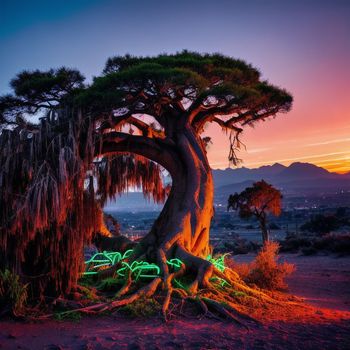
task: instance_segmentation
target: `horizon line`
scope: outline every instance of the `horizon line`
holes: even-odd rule
[[[271,162],[263,163],[262,161],[260,166],[253,167],[248,166],[244,166],[244,162],[237,166],[229,165],[229,164],[225,167],[215,167],[211,165],[211,169],[214,170],[224,170],[231,169],[233,170],[245,168],[243,169],[251,169],[249,170],[259,169],[262,167],[269,166],[280,165],[286,168],[290,167],[292,165],[297,163],[304,164],[308,164],[313,165],[319,168],[321,168],[327,171],[332,174],[337,174],[341,175],[348,174],[350,173],[348,166],[346,171],[333,171],[328,168],[324,166],[322,166],[316,163],[309,162],[295,161],[296,162],[292,162],[287,165],[279,162]],[[343,167],[337,167],[341,169]]]

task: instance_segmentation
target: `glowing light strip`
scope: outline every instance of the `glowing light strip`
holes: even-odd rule
[[[224,272],[225,268],[225,263],[224,261],[226,256],[230,254],[228,254],[226,253],[215,259],[210,255],[207,256],[206,260],[210,261],[219,271]]]
[[[149,263],[145,261],[134,261],[130,264],[126,261],[122,261],[129,258],[133,254],[133,250],[129,248],[123,255],[119,252],[109,252],[105,251],[94,254],[91,258],[84,262],[88,265],[87,270],[82,275],[94,275],[98,273],[98,271],[90,271],[102,267],[111,267],[121,262],[121,267],[116,272],[117,275],[123,277],[130,273],[136,281],[141,278],[154,278],[160,276],[160,267],[154,263]],[[229,254],[225,254],[217,258],[214,258],[209,254],[206,259],[212,263],[217,269],[223,272],[225,269],[224,258]],[[167,264],[177,272],[184,264],[179,258],[174,258],[167,261]],[[213,278],[219,281],[222,286],[228,284],[224,279],[217,277]],[[180,282],[175,279],[173,281],[182,288],[185,288]]]

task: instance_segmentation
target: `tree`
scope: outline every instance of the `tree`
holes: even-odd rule
[[[277,216],[279,216],[281,212],[281,199],[282,197],[281,192],[263,180],[253,183],[252,187],[247,187],[244,191],[229,196],[228,203],[228,209],[238,210],[240,217],[246,219],[254,216],[258,219],[262,233],[263,245],[269,240],[269,231],[267,227],[267,215],[270,214]]]
[[[35,237],[47,235],[46,242],[56,242],[50,249],[58,252],[50,255],[52,283],[58,293],[68,293],[76,283],[79,272],[80,251],[84,242],[90,238],[97,225],[94,214],[109,199],[133,186],[141,186],[145,194],[166,203],[151,230],[139,243],[130,259],[146,259],[159,264],[163,278],[163,286],[168,292],[164,309],[167,309],[172,291],[171,284],[174,274],[169,272],[166,259],[177,258],[196,276],[188,289],[194,292],[200,287],[210,286],[209,279],[216,271],[211,263],[204,258],[210,253],[209,231],[213,210],[213,180],[205,149],[209,138],[201,139],[206,124],[215,123],[230,135],[229,161],[236,163],[235,147],[239,146],[239,137],[244,128],[291,109],[292,99],[289,93],[262,80],[258,71],[243,61],[217,54],[201,54],[185,51],[176,54],[147,57],[118,56],[108,60],[102,75],[96,78],[90,86],[85,86],[79,72],[63,68],[46,72],[23,72],[12,81],[13,95],[3,96],[0,101],[0,114],[3,127],[12,130],[4,130],[1,136],[2,152],[0,159],[2,184],[1,203],[12,203],[5,208],[2,204],[1,220],[2,225],[1,238],[3,244],[14,244],[13,250],[21,257],[26,247],[35,241],[34,246],[39,244]],[[37,125],[30,123],[22,116],[45,111],[47,116]],[[170,173],[172,180],[170,192],[162,185],[160,174],[162,167]],[[67,251],[66,261],[77,268],[68,268],[68,263],[56,265],[63,248]],[[6,264],[14,264],[9,256],[3,253]],[[21,236],[20,247],[11,238]],[[58,248],[57,238],[66,237],[58,241],[65,246]],[[19,208],[24,215],[15,215]],[[12,225],[3,226],[10,219]],[[93,176],[96,180],[97,190],[94,185]],[[12,157],[14,148],[16,157]]]

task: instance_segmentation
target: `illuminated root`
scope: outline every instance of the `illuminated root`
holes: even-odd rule
[[[245,323],[240,320],[241,317],[245,318],[245,315],[241,315],[243,314],[238,312],[234,309],[228,305],[223,306],[222,304],[214,300],[207,298],[203,298],[203,302],[207,304],[210,308],[211,307],[217,312],[227,318],[247,328],[248,328]]]
[[[151,282],[132,294],[122,299],[119,299],[114,301],[96,304],[85,307],[67,311],[61,313],[62,316],[66,316],[73,313],[98,314],[107,311],[112,311],[117,308],[123,306],[130,304],[142,297],[151,298],[155,293],[158,287],[161,282],[161,278],[158,277],[152,280]],[[40,317],[41,319],[50,317],[54,316],[51,314]]]
[[[193,305],[200,312],[199,317],[206,317],[220,320],[224,319],[233,321],[242,326],[247,328],[250,322],[258,322],[248,314],[254,313],[255,305],[276,305],[285,306],[292,302],[275,299],[263,291],[246,285],[234,271],[226,267],[224,263],[224,255],[214,258],[209,255],[206,259],[195,256],[178,244],[171,252],[175,258],[169,258],[164,249],[158,248],[156,256],[157,264],[135,259],[136,254],[130,250],[122,253],[116,252],[108,252],[98,253],[86,262],[86,275],[94,275],[98,278],[108,276],[113,272],[113,277],[123,281],[123,285],[115,295],[113,300],[65,312],[64,314],[76,312],[95,314],[107,311],[113,311],[118,308],[135,302],[141,298],[154,298],[162,303],[161,309],[164,320],[167,321],[178,314],[188,317],[193,317]],[[146,280],[151,280],[145,284]]]
[[[176,257],[183,261],[187,268],[191,270],[196,272],[196,277],[189,287],[189,291],[192,293],[196,293],[198,290],[198,288],[207,288],[210,284],[209,280],[212,275],[214,267],[210,262],[194,255],[188,252],[182,247],[178,245],[176,252]]]
[[[129,272],[127,277],[123,286],[118,292],[116,295],[118,298],[128,293],[132,284],[132,280],[131,273]]]
[[[123,299],[111,302],[109,308],[110,310],[115,308],[129,304],[135,301],[141,297],[145,297],[150,298],[154,295],[158,287],[161,282],[161,278],[154,278],[150,283],[138,290],[138,291]]]

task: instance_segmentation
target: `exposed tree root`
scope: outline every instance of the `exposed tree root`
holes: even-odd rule
[[[243,326],[248,329],[247,325],[238,318],[242,317],[241,314],[228,305],[224,305],[214,300],[208,298],[204,298],[203,300],[207,305],[211,307],[221,315]],[[236,313],[236,315],[233,314]]]
[[[154,297],[161,301],[163,319],[167,321],[176,315],[182,315],[186,317],[191,317],[183,311],[189,304],[196,305],[199,312],[199,317],[205,317],[223,320],[230,320],[248,329],[250,322],[261,323],[249,315],[250,311],[257,305],[264,307],[271,305],[285,306],[294,304],[299,305],[298,303],[275,299],[262,290],[246,285],[233,270],[227,268],[223,271],[218,270],[214,265],[207,260],[193,255],[179,245],[173,251],[176,258],[181,260],[182,264],[175,269],[168,266],[167,262],[168,256],[163,249],[159,249],[157,255],[157,262],[160,269],[159,277],[155,277],[147,284],[137,288],[131,270],[126,273],[124,283],[113,300],[63,312],[66,315],[76,312],[90,314],[97,314],[107,311],[111,311],[133,303],[142,297],[147,298]],[[108,269],[100,271],[101,276],[105,277],[116,272],[116,266],[121,267],[120,263]],[[182,278],[186,282],[179,283]],[[192,282],[187,281],[192,277]],[[131,259],[135,258],[135,254]]]

